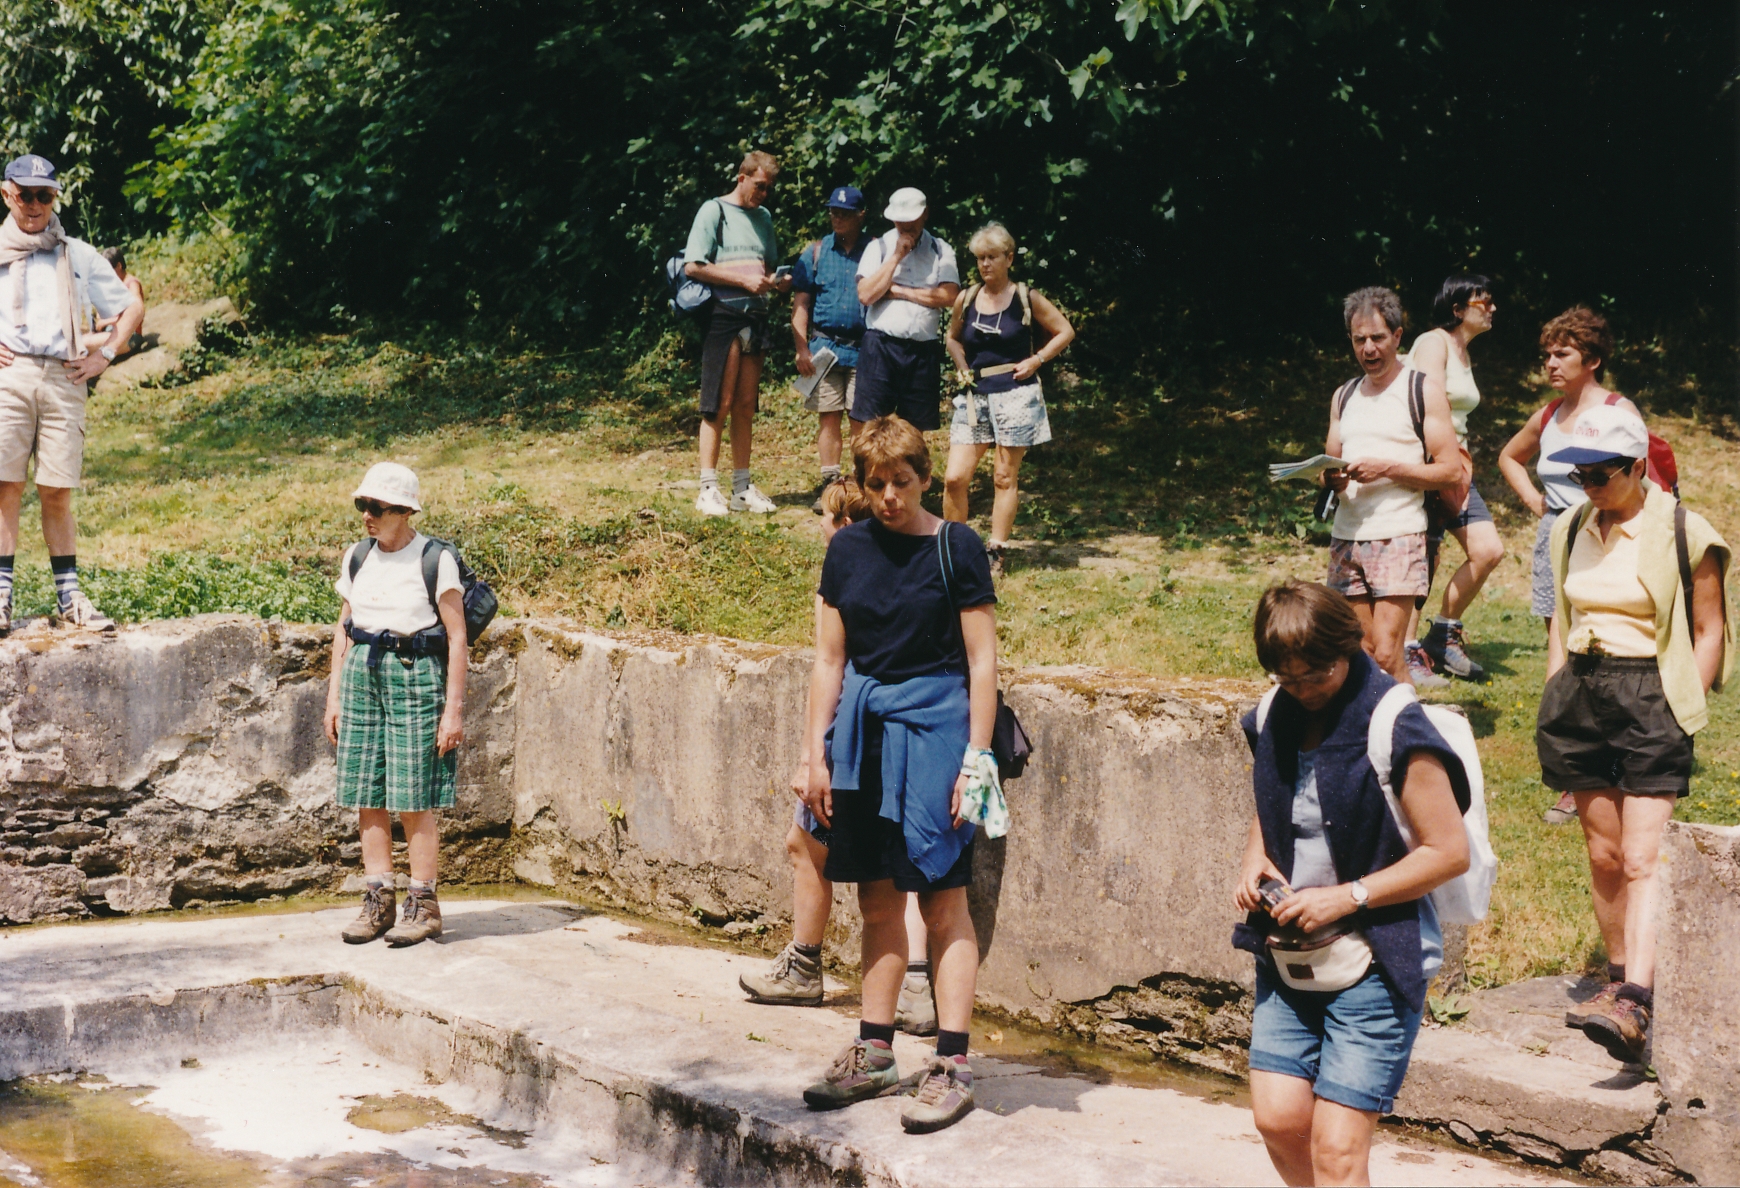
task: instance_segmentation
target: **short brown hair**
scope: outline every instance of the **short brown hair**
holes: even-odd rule
[[[852,479],[843,479],[827,486],[821,497],[823,515],[837,525],[847,521],[858,522],[870,518],[873,513],[869,499],[860,485]]]
[[[1300,660],[1313,670],[1326,670],[1339,660],[1351,658],[1362,651],[1364,632],[1348,598],[1324,585],[1289,579],[1268,588],[1260,597],[1254,617],[1254,639],[1258,659],[1265,670],[1274,674],[1290,659]]]
[[[1392,289],[1380,286],[1369,286],[1350,293],[1343,301],[1344,327],[1350,334],[1353,318],[1369,313],[1378,315],[1390,330],[1399,332],[1405,325],[1405,315],[1400,298]]]
[[[753,150],[746,153],[739,166],[739,174],[746,176],[764,172],[776,174],[780,171],[780,162],[776,156],[761,150]]]
[[[1593,357],[1595,375],[1600,377],[1614,350],[1614,338],[1605,318],[1587,307],[1580,305],[1568,310],[1546,323],[1540,335],[1539,344],[1543,351],[1554,346],[1569,346],[1578,350],[1587,365]]]
[[[909,465],[922,482],[931,476],[931,461],[928,446],[921,431],[897,415],[891,414],[868,421],[853,434],[854,470],[857,483],[861,487],[865,484],[867,475],[871,470],[896,467],[903,462]]]

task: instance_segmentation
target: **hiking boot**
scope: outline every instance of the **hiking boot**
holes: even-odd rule
[[[734,492],[729,502],[729,511],[745,511],[757,514],[771,514],[777,511],[777,505],[755,486],[752,484],[740,492]]]
[[[971,1067],[966,1056],[942,1057],[933,1055],[929,1059],[914,1097],[901,1114],[901,1124],[907,1133],[918,1134],[939,1131],[957,1122],[974,1108]]]
[[[702,487],[695,503],[695,510],[705,516],[728,516],[731,510],[721,490],[715,485]]]
[[[929,979],[925,974],[908,972],[903,980],[898,999],[894,1023],[898,1030],[917,1036],[931,1036],[937,1033],[938,1027],[933,988]]]
[[[1417,641],[1407,641],[1405,656],[1408,674],[1416,688],[1427,688],[1448,686],[1448,679],[1439,674],[1433,666],[1432,660]]]
[[[1615,1059],[1623,1063],[1642,1063],[1647,1042],[1650,1024],[1650,1009],[1632,998],[1617,998],[1603,1011],[1589,1016],[1583,1026],[1584,1033],[1593,1041],[1601,1046]]]
[[[74,591],[66,603],[60,607],[59,616],[64,623],[91,631],[113,631],[116,626],[114,621],[97,610],[86,595],[81,591]]]
[[[788,944],[777,956],[765,972],[744,974],[739,980],[739,985],[752,1002],[771,1005],[818,1006],[822,1005],[824,988],[819,955],[813,958],[799,951],[794,944]]]
[[[825,514],[823,498],[830,486],[844,481],[842,477],[832,477],[830,478],[823,478],[816,488],[814,494],[814,499],[811,505],[811,511],[817,515]]]
[[[1555,804],[1543,813],[1543,820],[1549,825],[1562,825],[1576,820],[1578,815],[1574,796],[1569,792],[1563,792]]]
[[[1464,628],[1459,621],[1445,623],[1436,619],[1421,646],[1436,668],[1464,680],[1477,682],[1485,679],[1485,670],[1467,654]]]
[[[1573,1005],[1565,1013],[1564,1019],[1566,1027],[1582,1030],[1592,1016],[1605,1013],[1615,1002],[1622,982],[1611,982],[1598,991],[1595,996],[1585,1002]]]
[[[898,1091],[900,1078],[891,1047],[879,1040],[866,1040],[859,1038],[847,1047],[830,1067],[825,1079],[803,1090],[804,1102],[813,1109],[822,1110],[836,1109]]]
[[[1001,578],[1005,572],[1004,550],[1000,547],[988,546],[986,551],[991,575],[995,578]]]
[[[12,606],[9,599],[5,602],[0,604],[0,638],[9,635],[12,625]]]
[[[412,889],[407,895],[399,923],[386,933],[387,944],[392,947],[410,946],[441,935],[443,930],[441,913],[436,896],[431,892]]]
[[[377,888],[371,887],[366,890],[362,909],[358,917],[341,932],[344,943],[355,944],[368,943],[380,937],[393,926],[397,906],[393,889],[389,885]]]

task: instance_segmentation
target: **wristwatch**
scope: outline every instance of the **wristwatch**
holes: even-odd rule
[[[99,347],[99,353],[108,361],[112,363],[116,356],[116,352],[114,348],[107,346]]]
[[[1369,904],[1369,892],[1362,881],[1355,880],[1349,884],[1349,891],[1356,910],[1365,910]]]

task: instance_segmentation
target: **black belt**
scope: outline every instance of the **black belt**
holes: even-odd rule
[[[862,330],[851,332],[839,332],[818,328],[816,332],[817,337],[822,338],[840,345],[855,347],[860,346]]]
[[[360,630],[347,620],[345,630],[349,640],[369,647],[367,667],[378,668],[382,652],[392,652],[402,657],[429,656],[445,656],[449,648],[445,627],[428,628],[408,636],[387,631],[372,633]]]

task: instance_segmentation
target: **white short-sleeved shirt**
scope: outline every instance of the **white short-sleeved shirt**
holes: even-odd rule
[[[9,317],[0,318],[0,344],[18,354],[43,355],[68,361],[76,356],[65,340],[63,315],[64,291],[57,276],[56,252],[39,250],[25,260],[24,309],[25,321],[22,326],[13,324]],[[78,322],[88,328],[91,309],[104,318],[116,316],[134,302],[134,294],[115,274],[111,265],[88,243],[69,236],[65,245],[79,303]],[[8,269],[0,267],[0,295],[9,300],[11,282]]]
[[[866,327],[893,337],[916,341],[935,341],[939,335],[941,311],[902,299],[887,296],[866,309]],[[927,232],[922,232],[914,249],[896,268],[892,283],[913,288],[932,288],[945,283],[959,284],[959,275],[954,252],[948,244]],[[899,233],[896,228],[868,242],[858,266],[856,275],[863,277],[874,274],[894,252]]]
[[[349,604],[353,626],[369,633],[387,631],[406,636],[438,625],[439,617],[429,598],[422,571],[422,554],[428,538],[416,532],[407,546],[388,553],[377,544],[367,554],[353,582],[350,576],[350,561],[357,545],[350,546],[343,556],[335,589]],[[463,591],[457,564],[451,550],[441,549],[437,572],[437,597],[450,590]]]

